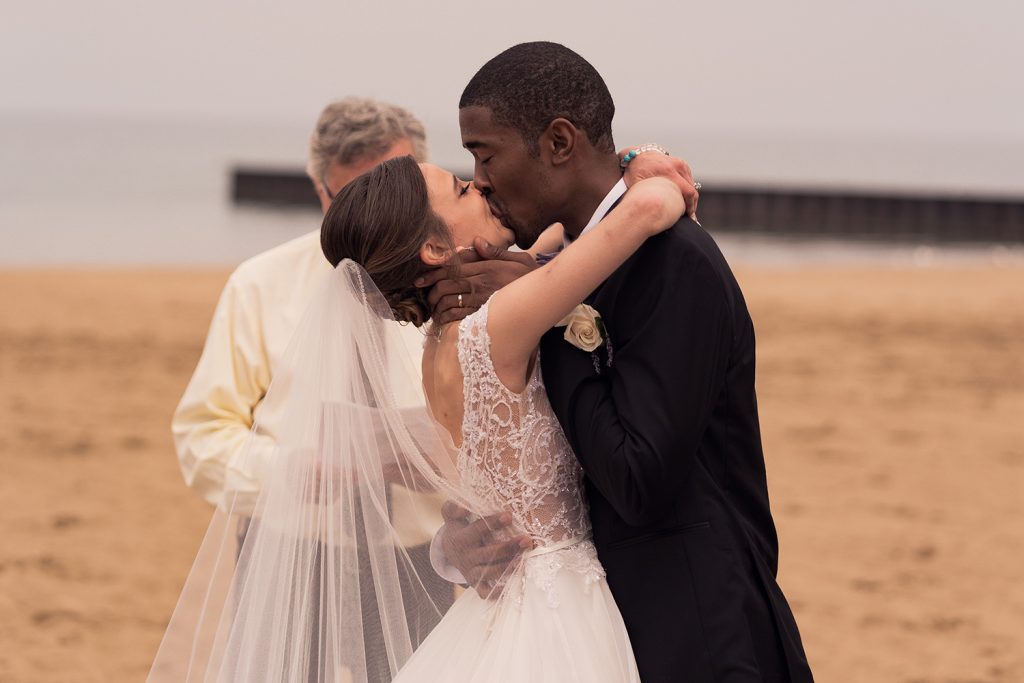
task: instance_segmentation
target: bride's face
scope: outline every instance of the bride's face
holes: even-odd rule
[[[432,164],[419,164],[428,188],[430,206],[447,225],[456,246],[471,246],[475,237],[482,237],[493,245],[506,248],[514,244],[515,234],[499,222],[491,212],[487,202],[471,182],[458,179],[451,173]]]

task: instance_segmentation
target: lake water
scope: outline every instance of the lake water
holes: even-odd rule
[[[297,127],[245,127],[225,123],[195,124],[132,121],[2,118],[0,128],[0,267],[228,266],[317,227],[321,219],[317,211],[237,206],[229,198],[230,170],[235,163],[287,168],[302,167],[307,131]],[[729,259],[737,264],[792,266],[866,263],[927,266],[977,263],[1024,264],[1024,249],[1019,245],[925,246],[719,234],[709,225]],[[435,142],[435,158],[442,164],[463,163],[456,141]],[[689,159],[709,158],[702,167],[716,169],[713,159],[697,145]],[[758,158],[787,159],[781,151],[767,148]],[[743,176],[739,158],[731,162]]]

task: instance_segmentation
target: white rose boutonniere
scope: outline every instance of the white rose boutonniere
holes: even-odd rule
[[[592,352],[599,348],[604,342],[604,327],[599,313],[589,305],[580,304],[562,320],[555,327],[566,327],[564,339],[574,346],[586,352]]]

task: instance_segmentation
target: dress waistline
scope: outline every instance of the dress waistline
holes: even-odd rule
[[[557,542],[552,544],[537,547],[529,551],[524,553],[522,557],[526,559],[539,556],[568,548],[583,542],[588,541],[592,538],[590,534],[586,534]]]

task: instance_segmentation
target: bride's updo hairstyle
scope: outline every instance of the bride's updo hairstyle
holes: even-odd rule
[[[408,321],[419,328],[431,317],[426,290],[412,286],[414,281],[430,269],[420,258],[420,247],[430,238],[438,238],[445,243],[451,243],[450,233],[445,223],[430,207],[426,182],[419,167],[411,156],[389,159],[347,184],[330,205],[321,227],[321,247],[332,267],[347,258],[361,265],[387,300],[397,321]]]

